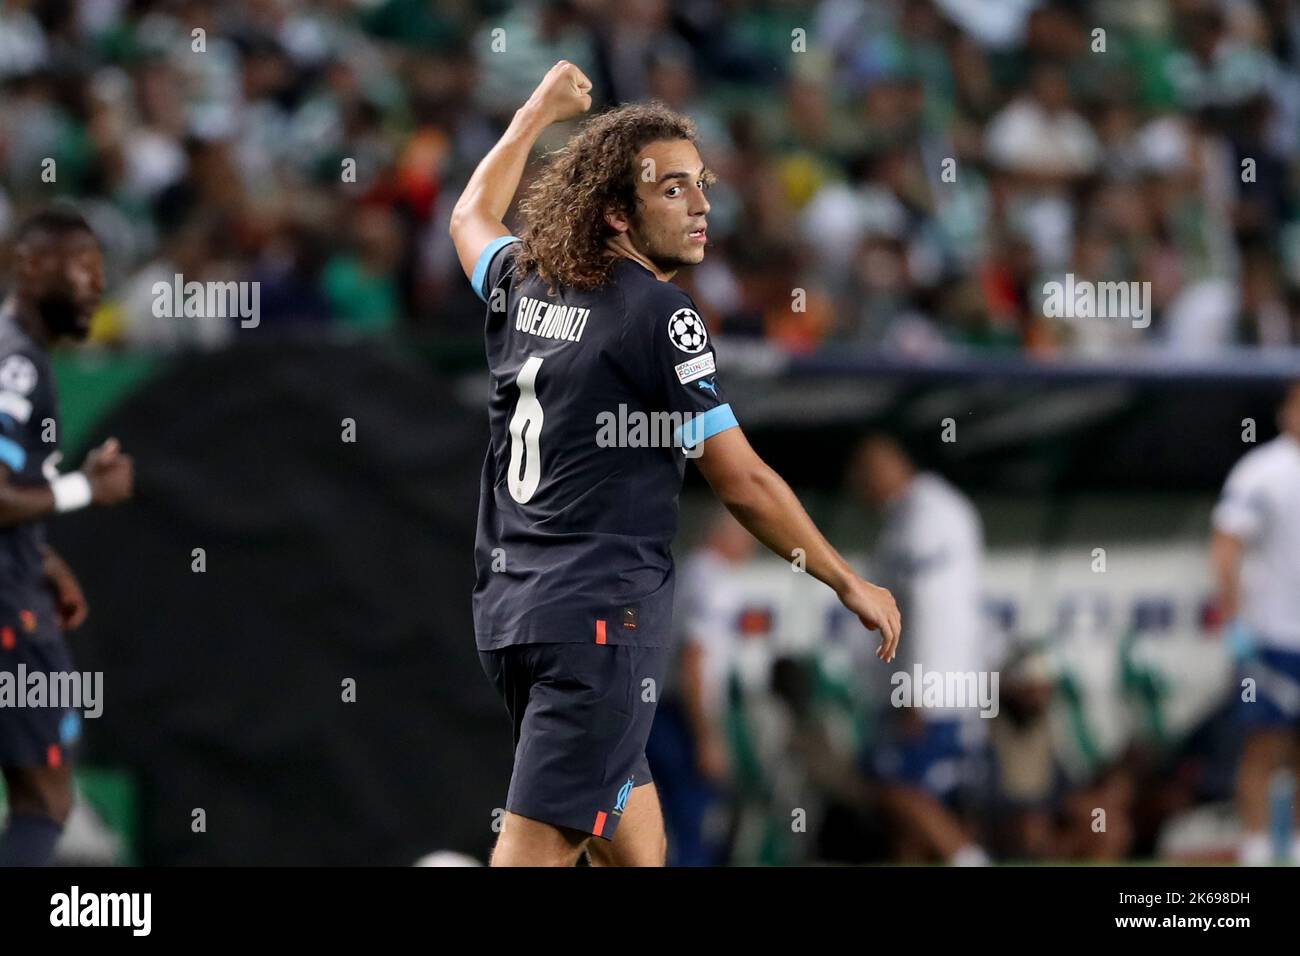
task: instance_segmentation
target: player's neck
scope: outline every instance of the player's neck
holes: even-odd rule
[[[633,245],[624,232],[607,240],[607,247],[618,255],[633,260],[648,270],[660,281],[667,282],[671,280],[677,271],[663,272],[648,258]]]
[[[49,337],[34,305],[21,301],[16,295],[12,294],[0,302],[0,322],[13,322],[34,341],[43,347],[49,346]]]

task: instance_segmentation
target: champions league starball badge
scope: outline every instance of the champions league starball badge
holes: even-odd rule
[[[672,314],[669,324],[669,335],[672,342],[678,349],[690,353],[699,352],[707,344],[707,334],[702,319],[693,309],[682,308]]]

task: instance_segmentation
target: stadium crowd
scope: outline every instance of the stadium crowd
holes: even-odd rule
[[[337,328],[362,333],[404,332],[471,343],[480,330],[481,307],[460,274],[446,229],[450,210],[470,171],[549,64],[567,57],[595,79],[596,107],[655,98],[692,116],[718,183],[711,192],[711,256],[683,280],[719,332],[765,339],[795,353],[845,341],[923,360],[963,349],[1078,355],[1118,354],[1143,345],[1195,356],[1239,345],[1300,346],[1300,10],[1286,0],[709,0],[480,0],[242,0],[0,0],[0,237],[30,208],[55,196],[74,196],[107,243],[111,293],[93,331],[98,342],[157,347],[218,346],[238,332],[235,319],[155,317],[152,286],[163,279],[260,281],[260,331]],[[1150,284],[1150,323],[1045,317],[1044,287],[1064,277]]]

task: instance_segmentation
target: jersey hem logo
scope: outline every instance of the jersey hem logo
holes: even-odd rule
[[[673,313],[669,322],[669,337],[675,347],[687,353],[698,353],[706,346],[708,338],[704,324],[697,312],[689,308],[682,308]]]

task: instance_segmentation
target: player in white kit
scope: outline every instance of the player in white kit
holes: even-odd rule
[[[1242,658],[1241,679],[1253,679],[1253,700],[1242,688],[1240,710],[1246,733],[1237,786],[1237,803],[1243,826],[1238,862],[1249,865],[1269,864],[1273,853],[1267,833],[1271,777],[1297,741],[1300,724],[1300,382],[1291,387],[1279,413],[1280,436],[1246,454],[1232,469],[1213,515],[1212,559],[1219,589],[1219,605]],[[1289,852],[1293,862],[1300,862],[1300,836],[1294,836]]]
[[[978,512],[963,494],[937,474],[918,471],[905,450],[891,437],[879,435],[868,438],[858,449],[854,473],[855,488],[867,503],[883,512],[884,523],[874,555],[874,571],[887,581],[909,620],[910,639],[897,680],[912,680],[919,665],[923,673],[988,675],[982,628],[983,531]],[[915,696],[902,708],[891,711],[887,739],[864,758],[864,770],[882,783],[882,799],[897,821],[901,849],[910,856],[908,847],[956,865],[984,865],[989,859],[968,833],[951,805],[964,783],[969,783],[973,753],[985,728],[968,701],[965,706],[925,706]]]

